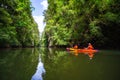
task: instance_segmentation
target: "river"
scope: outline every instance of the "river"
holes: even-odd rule
[[[118,50],[98,50],[100,51],[92,54],[84,53],[77,53],[66,51],[66,49],[62,49],[42,48],[25,48],[23,49],[0,49],[0,80],[119,80],[120,78],[119,71],[120,73],[120,51]]]

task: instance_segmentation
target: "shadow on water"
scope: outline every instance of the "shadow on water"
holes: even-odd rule
[[[46,72],[45,76],[42,78],[45,80],[116,80],[120,79],[119,75],[119,71],[120,63],[119,64],[120,58],[120,51],[102,50],[96,53],[81,53],[67,52],[66,50],[52,49],[50,47],[49,51],[45,52],[44,60],[44,64]]]
[[[28,48],[24,49],[6,49],[0,50],[0,80],[31,80],[31,77],[34,73],[35,72],[36,66],[38,62],[38,55],[39,51],[38,49],[30,48],[26,49]]]

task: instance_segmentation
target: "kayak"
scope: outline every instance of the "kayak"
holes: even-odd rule
[[[77,49],[71,48],[65,48],[69,51],[73,51]]]
[[[79,49],[69,48],[65,48],[69,51],[73,51],[82,52],[98,52],[98,50],[92,49]]]
[[[98,50],[92,49],[78,49],[78,52],[98,52]]]

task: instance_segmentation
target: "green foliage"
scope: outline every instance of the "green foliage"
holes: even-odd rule
[[[118,29],[120,22],[120,1],[116,0],[48,0],[49,5],[47,10],[44,12],[46,25],[45,32],[47,34],[43,34],[47,36],[45,40],[49,41],[48,42],[48,46],[64,45],[75,44],[84,44],[90,42],[97,46],[102,46],[108,44],[108,42],[115,42],[110,39],[114,39],[116,41],[120,40],[120,37],[118,40],[114,37],[112,35],[116,34],[117,37],[118,35],[119,37],[120,33]],[[113,29],[115,31],[110,31]]]
[[[1,35],[0,40],[0,47],[24,47],[29,46],[27,47],[32,46],[38,46],[39,42],[39,34],[38,27],[31,14],[31,2],[28,0],[22,1],[24,0],[10,0],[6,1],[2,0],[4,1],[0,1],[0,37]]]
[[[6,26],[10,24],[11,22],[12,24],[12,20],[10,15],[4,8],[0,8],[0,16],[1,14],[0,19],[1,26],[5,26],[4,25]]]

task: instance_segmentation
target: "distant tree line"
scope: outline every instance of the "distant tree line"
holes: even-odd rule
[[[38,26],[34,20],[31,13],[33,8],[32,8],[30,0],[0,0],[0,47],[25,47],[38,46],[39,42],[39,35]]]
[[[48,8],[44,13],[46,25],[45,29],[42,35],[42,39],[41,41],[42,45],[47,46],[69,46],[75,44],[80,44],[84,46],[85,45],[90,42],[95,46],[97,47],[108,48],[120,48],[118,44],[119,44],[120,39],[119,34],[120,36],[120,0],[48,0],[48,4],[49,4]]]

